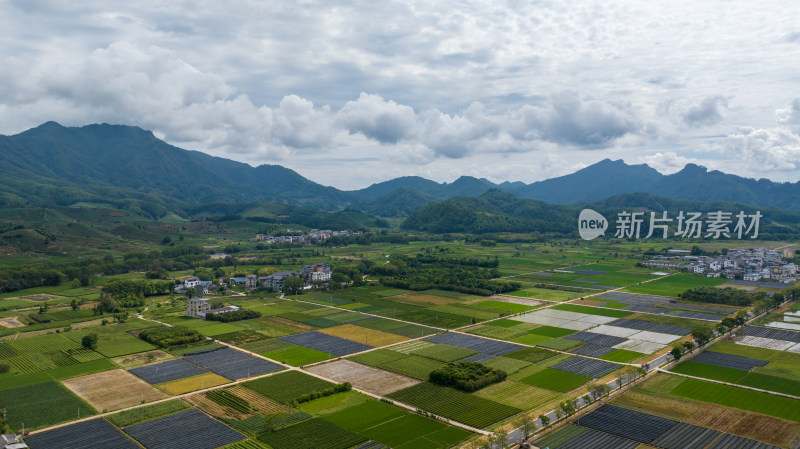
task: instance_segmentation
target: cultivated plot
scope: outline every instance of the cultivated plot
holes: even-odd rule
[[[147,449],[212,449],[244,439],[246,437],[195,409],[191,409],[186,411],[131,426],[125,429],[126,433],[143,445]]]
[[[208,372],[182,359],[176,359],[156,364],[132,369],[131,368],[130,372],[140,378],[152,384],[167,382],[190,377],[207,373]]]
[[[98,410],[114,410],[169,397],[166,394],[126,371],[118,369],[63,380],[62,383],[68,388]]]
[[[472,350],[481,353],[497,356],[501,356],[523,349],[524,346],[468,335],[457,333],[450,332],[427,338],[426,340],[433,343],[443,344]]]
[[[282,369],[282,366],[252,356],[230,348],[226,348],[185,357],[185,360],[229,379],[234,380],[256,376]]]
[[[549,367],[549,368],[595,378],[599,378],[619,368],[620,365],[608,362],[580,357],[572,357],[563,361]]]
[[[138,445],[119,430],[103,419],[92,420],[56,429],[46,432],[26,437],[24,441],[31,449],[73,448],[88,449],[139,449]]]
[[[364,365],[348,360],[339,360],[332,362],[308,367],[307,371],[336,381],[340,383],[349,382],[356,388],[374,394],[381,396],[418,384],[420,381],[416,379],[380,369]]]
[[[374,348],[371,346],[341,338],[312,331],[298,334],[281,337],[278,339],[291,343],[334,355],[339,356],[344,356]]]

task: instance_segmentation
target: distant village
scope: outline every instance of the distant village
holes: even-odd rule
[[[714,256],[692,255],[690,250],[672,249],[668,250],[666,255],[659,255],[643,262],[644,266],[686,271],[709,277],[722,277],[747,281],[768,281],[789,284],[796,282],[797,278],[797,266],[793,263],[787,263],[785,259],[791,259],[795,255],[789,250],[782,251],[764,248],[754,249],[739,249],[731,250],[724,254]]]
[[[255,238],[249,239],[254,242],[273,243],[294,243],[313,242],[327,239],[332,237],[345,236],[353,236],[362,235],[363,231],[353,231],[345,230],[335,231],[327,229],[323,230],[317,229],[311,229],[308,233],[299,235],[283,235],[275,236],[264,234],[257,234]],[[300,232],[289,227],[286,231],[287,233]]]

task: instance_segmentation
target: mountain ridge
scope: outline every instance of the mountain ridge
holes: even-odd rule
[[[405,176],[374,184],[362,189],[346,191],[316,183],[283,166],[266,164],[255,166],[173,146],[159,139],[151,132],[135,126],[96,124],[79,127],[65,127],[55,122],[46,123],[13,136],[0,136],[0,169],[4,174],[0,189],[0,204],[25,202],[67,205],[80,201],[108,198],[143,204],[149,202],[165,207],[176,202],[191,204],[218,202],[243,203],[257,201],[273,201],[330,211],[352,208],[401,218],[428,204],[457,197],[478,197],[493,189],[501,190],[517,197],[559,204],[567,204],[594,201],[625,193],[646,193],[659,197],[704,201],[727,201],[788,210],[800,211],[800,183],[779,183],[764,179],[756,180],[688,164],[676,174],[664,175],[646,164],[630,165],[621,160],[606,159],[570,174],[527,184],[518,181],[496,184],[484,178],[462,176],[450,183],[439,183],[417,176]]]

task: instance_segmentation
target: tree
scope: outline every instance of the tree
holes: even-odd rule
[[[693,338],[697,341],[698,347],[703,346],[711,340],[712,336],[710,331],[705,329],[694,329],[691,334]]]
[[[684,354],[691,353],[694,349],[695,347],[693,342],[689,341],[683,343],[683,352]]]
[[[539,416],[539,419],[541,423],[543,428],[544,428],[548,427],[550,422],[550,418],[546,415],[543,414]]]
[[[498,448],[498,447],[503,449],[508,448],[508,432],[502,428],[495,431],[490,435],[489,440],[494,446],[494,447]]]
[[[527,414],[524,414],[514,422],[514,426],[520,428],[523,435],[522,442],[526,441],[530,435],[536,428],[535,419],[533,415],[525,413]]]
[[[283,285],[283,292],[287,294],[296,294],[300,293],[305,285],[303,281],[300,277],[292,276],[285,279]]]
[[[90,333],[83,337],[81,342],[83,347],[89,349],[93,350],[97,348],[98,337],[96,333]]]
[[[674,358],[675,361],[680,360],[683,354],[681,347],[676,345],[677,346],[674,346],[670,352],[670,353]]]
[[[76,299],[73,298],[70,303],[71,309],[74,310],[78,310],[79,305]]]
[[[595,400],[599,399],[610,394],[610,387],[606,383],[598,382],[593,384],[588,387],[589,395]]]

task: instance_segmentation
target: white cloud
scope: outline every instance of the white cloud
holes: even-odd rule
[[[695,158],[689,158],[670,151],[665,152],[658,152],[654,154],[639,157],[638,162],[646,164],[664,174],[672,174],[677,172],[684,168],[687,164],[692,163],[700,165],[708,166],[707,163]]]
[[[784,128],[761,129],[749,128],[745,127],[738,130],[720,141],[715,145],[715,149],[727,156],[733,156],[739,159],[745,164],[760,170],[783,171],[794,171],[800,168],[800,136]]]
[[[776,119],[778,123],[791,129],[796,132],[800,132],[800,98],[796,98],[787,108],[778,109],[776,112]]]
[[[362,92],[356,101],[348,101],[336,114],[336,123],[354,133],[359,132],[382,143],[394,144],[401,140],[408,138],[415,129],[416,125],[416,114],[411,107],[384,100],[380,95],[370,95]]]

